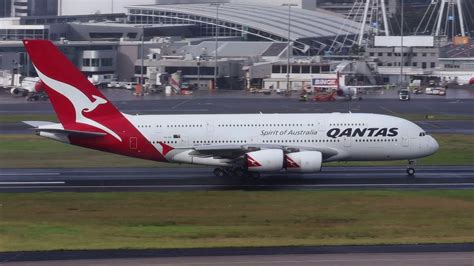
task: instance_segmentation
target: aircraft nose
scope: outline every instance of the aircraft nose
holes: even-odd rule
[[[431,136],[429,136],[430,140],[429,138],[429,144],[428,146],[430,150],[430,154],[433,154],[438,151],[439,147],[439,145],[437,141]]]

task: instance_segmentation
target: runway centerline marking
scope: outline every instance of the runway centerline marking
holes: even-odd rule
[[[11,181],[13,182],[0,182],[0,185],[52,185],[54,184],[63,185],[67,182],[63,181],[36,181],[28,182],[30,181],[20,182],[16,182]]]
[[[380,106],[378,107],[388,112],[393,115],[399,115],[397,113],[383,106]]]
[[[191,101],[192,100],[186,100],[184,101],[183,101],[173,106],[172,109],[175,109]]]
[[[61,175],[61,173],[48,173],[42,172],[44,173],[0,173],[0,176],[36,176],[34,175],[39,176],[37,175],[41,176],[56,175]]]

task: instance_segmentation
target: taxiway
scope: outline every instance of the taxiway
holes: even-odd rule
[[[415,100],[407,102],[401,102],[397,99],[380,99],[372,98],[359,101],[337,102],[300,102],[296,99],[282,97],[275,98],[248,97],[242,98],[191,98],[179,98],[148,100],[112,100],[120,111],[131,114],[211,114],[220,113],[224,114],[239,113],[310,113],[349,112],[386,114],[390,115],[405,114],[419,114],[468,115],[473,115],[472,107],[474,103],[474,99],[446,99],[434,98]],[[22,102],[0,103],[0,114],[54,114],[53,109],[49,101],[28,103]]]

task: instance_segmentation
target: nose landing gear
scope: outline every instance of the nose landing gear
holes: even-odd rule
[[[412,160],[410,160],[409,159],[408,164],[406,171],[408,176],[414,176],[416,171],[415,170],[415,165],[416,161]]]

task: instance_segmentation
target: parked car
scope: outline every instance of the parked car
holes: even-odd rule
[[[443,87],[427,87],[425,90],[425,94],[428,95],[434,95],[445,96],[446,94],[446,89]]]
[[[401,89],[403,90],[399,90],[399,100],[403,101],[407,101],[410,100],[410,91],[407,89]]]

